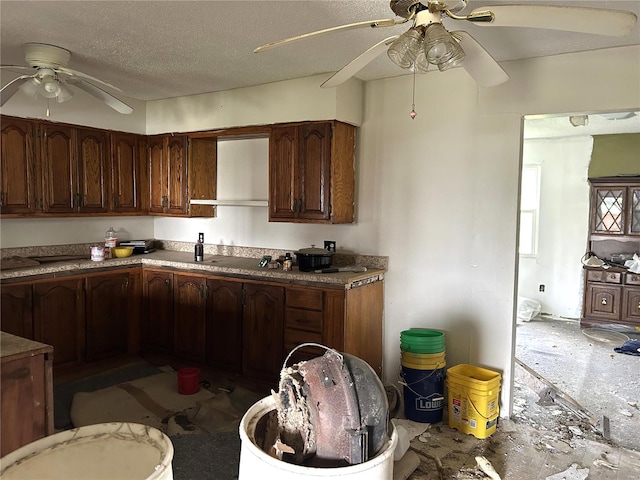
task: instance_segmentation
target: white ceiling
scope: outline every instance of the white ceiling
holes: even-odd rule
[[[150,100],[225,90],[336,71],[373,44],[386,37],[406,31],[407,25],[376,29],[364,28],[320,36],[254,55],[253,49],[261,44],[307,32],[352,22],[393,17],[388,0],[207,1],[20,1],[0,0],[0,59],[2,64],[25,65],[21,45],[27,42],[41,42],[63,47],[73,52],[69,67],[97,77],[122,89],[128,97]],[[447,19],[446,25],[450,30],[467,30],[500,62],[504,61],[634,44],[640,44],[640,24],[627,37],[604,37],[596,35],[520,28],[482,28],[469,23]],[[357,75],[363,81],[406,74],[383,54]],[[557,5],[572,5],[630,10],[640,17],[640,1],[571,1],[552,2]],[[483,5],[550,2],[509,0],[470,0],[464,13]],[[447,75],[438,71],[427,75]]]
[[[575,116],[586,116],[586,121],[584,125],[580,124],[579,119],[575,119],[576,127],[571,123],[570,116],[564,115],[549,116],[545,115],[532,115],[525,117],[523,136],[525,139],[548,138],[556,138],[578,136],[636,133],[640,133],[640,111],[635,112],[616,112],[581,114]]]

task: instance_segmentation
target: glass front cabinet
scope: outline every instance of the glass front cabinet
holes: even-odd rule
[[[589,179],[592,186],[592,197],[591,234],[623,236],[630,235],[640,235],[640,177],[610,177]]]

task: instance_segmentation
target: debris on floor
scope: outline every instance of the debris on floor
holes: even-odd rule
[[[573,463],[569,468],[561,472],[546,477],[546,480],[584,480],[588,478],[589,472],[589,468],[578,468],[578,463]]]
[[[490,461],[483,456],[476,456],[475,459],[477,464],[481,471],[487,475],[487,476],[493,480],[501,480],[500,475],[496,471]]]

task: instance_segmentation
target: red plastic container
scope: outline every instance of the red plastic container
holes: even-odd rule
[[[184,395],[189,395],[194,394],[198,392],[200,388],[199,384],[200,380],[200,369],[193,367],[191,368],[183,368],[178,370],[178,393]]]

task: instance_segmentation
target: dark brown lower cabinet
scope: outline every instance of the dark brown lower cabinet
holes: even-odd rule
[[[205,327],[206,305],[206,278],[199,275],[174,274],[173,293],[174,300],[173,307],[174,341],[173,353],[177,358],[195,362],[203,362],[205,357]]]
[[[53,346],[54,350],[53,366],[59,369],[81,365],[84,361],[84,320],[85,316],[84,305],[83,278],[70,278],[66,279],[57,279],[33,284],[33,312],[34,340]]]
[[[28,339],[33,339],[32,291],[32,284],[22,284],[20,285],[3,285],[0,289],[0,326],[2,331]]]
[[[51,346],[17,337],[3,332],[0,336],[1,365],[0,370],[1,385],[0,426],[0,456],[4,456],[22,446],[54,433],[53,422],[53,392],[52,383]]]
[[[251,377],[263,379],[269,381],[277,381],[279,373],[282,367],[283,357],[284,294],[284,287],[249,283],[244,283],[243,331],[243,374]]]
[[[130,289],[135,288],[128,271],[109,273],[87,277],[85,298],[86,306],[86,361],[93,361],[111,357],[126,353],[128,349],[128,331],[130,323],[130,308],[129,303]]]
[[[145,270],[143,274],[143,302],[142,347],[143,351],[167,354],[173,354],[173,273],[165,271]]]
[[[242,326],[243,310],[242,299],[243,283],[216,279],[207,279],[207,285],[208,289],[206,327],[206,364],[235,373],[242,373]]]

